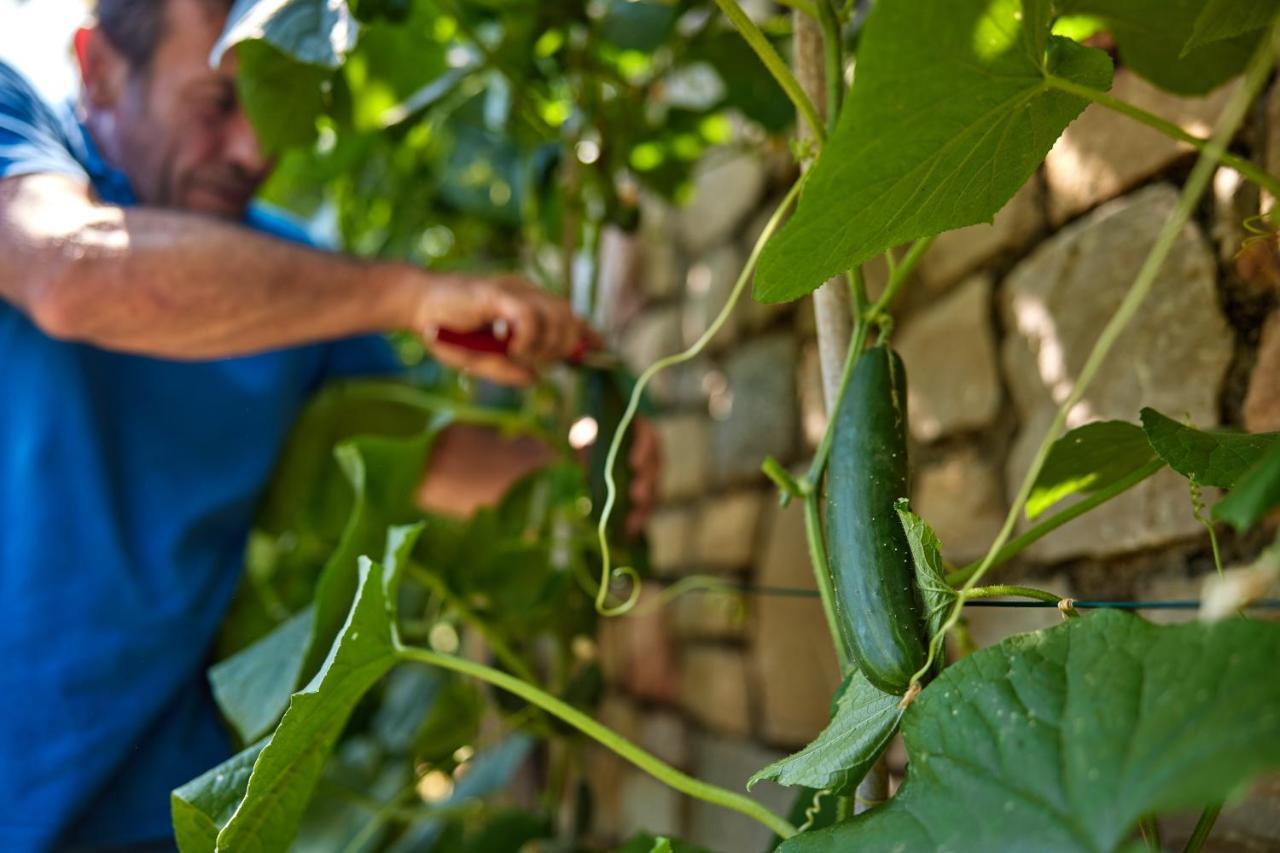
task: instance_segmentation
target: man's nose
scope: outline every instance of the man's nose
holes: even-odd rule
[[[265,175],[270,163],[264,153],[252,125],[242,109],[236,109],[228,120],[224,140],[224,152],[227,159],[246,173],[258,177]]]

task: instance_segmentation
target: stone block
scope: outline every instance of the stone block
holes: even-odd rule
[[[921,259],[917,271],[918,277],[929,287],[936,290],[948,287],[992,259],[1025,248],[1044,228],[1044,197],[1039,177],[1034,175],[995,216],[992,222],[952,230],[939,235]]]
[[[697,777],[730,790],[741,791],[775,813],[786,815],[795,796],[795,791],[767,782],[761,782],[750,792],[745,792],[746,781],[758,770],[782,757],[781,753],[762,748],[750,742],[705,735],[695,735],[693,770]],[[719,853],[741,853],[767,849],[772,833],[756,821],[726,809],[700,801],[690,803],[690,828],[688,841]]]
[[[644,748],[664,761],[676,767],[687,767],[690,760],[690,738],[689,727],[683,719],[675,713],[663,710],[652,710],[643,714],[640,723],[639,743]]]
[[[641,240],[643,247],[641,273],[649,299],[667,299],[678,293],[684,281],[685,271],[678,246],[675,211],[662,199],[644,196],[641,205]]]
[[[724,150],[705,157],[694,171],[692,199],[677,215],[677,229],[683,245],[691,255],[697,255],[732,236],[757,206],[766,188],[767,172],[764,162],[755,155]]]
[[[982,557],[1000,530],[1006,511],[999,474],[993,465],[984,460],[974,450],[966,448],[950,455],[939,463],[921,470],[914,479],[912,490],[912,509],[932,526],[940,539],[944,557],[959,566]]]
[[[682,348],[688,348],[695,344],[711,326],[728,301],[744,262],[741,252],[732,244],[723,244],[709,251],[691,265],[687,275],[681,324]],[[745,296],[710,343],[712,348],[723,348],[737,339],[745,303],[750,299]]]
[[[755,552],[756,535],[765,497],[762,492],[742,491],[714,498],[702,505],[696,527],[696,541],[695,552],[699,566],[704,570],[727,571],[747,568]]]
[[[796,388],[796,345],[789,335],[773,334],[745,343],[726,359],[727,395],[714,423],[712,443],[712,467],[716,481],[723,483],[746,481],[761,478],[760,466],[767,456],[773,456],[785,464],[792,455],[797,443]]]
[[[1250,377],[1243,408],[1244,427],[1250,432],[1265,432],[1280,431],[1280,312],[1273,311],[1264,324],[1260,339],[1256,362]]]
[[[661,445],[664,458],[659,485],[659,499],[665,502],[696,496],[706,491],[710,479],[709,452],[710,425],[706,417],[694,415],[679,415],[659,418],[654,421]]]
[[[827,725],[831,698],[842,677],[819,599],[762,595],[751,601],[753,618],[751,656],[760,698],[760,732],[765,741],[790,747],[804,746]],[[770,506],[764,523],[765,535],[755,581],[762,586],[812,590],[816,588],[808,553],[802,507],[794,503],[786,508]]]
[[[1057,225],[1163,172],[1193,150],[1127,117],[1095,104],[1088,107],[1063,133],[1045,159],[1045,174],[1050,193],[1049,206],[1051,221]],[[1220,87],[1205,97],[1183,98],[1164,92],[1125,69],[1117,70],[1110,95],[1174,122],[1188,132],[1203,137],[1209,136],[1217,117],[1237,87],[1239,81]]]
[[[826,429],[828,421],[823,393],[821,370],[821,362],[816,341],[809,340],[803,346],[797,378],[801,428],[806,449],[810,451],[816,450]]]
[[[1010,274],[1004,289],[1002,309],[1008,331],[1001,357],[1022,425],[1006,468],[1006,485],[1014,492],[1058,404],[1068,396],[1101,330],[1116,311],[1178,196],[1172,186],[1152,186],[1109,204],[1045,242]],[[1190,223],[1178,237],[1154,291],[1121,337],[1068,419],[1069,428],[1098,419],[1137,421],[1140,408],[1148,406],[1205,427],[1216,424],[1219,388],[1233,353],[1233,337],[1219,309],[1213,256],[1197,227]],[[1185,481],[1163,473],[1109,504],[1106,512],[1089,514],[1048,536],[1030,550],[1040,560],[1057,560],[1079,555],[1106,556],[1197,535],[1199,527],[1190,513]]]
[[[682,311],[678,306],[667,305],[655,308],[642,313],[630,322],[621,340],[620,353],[627,367],[636,373],[643,371],[660,358],[679,352],[683,348],[681,334]],[[665,371],[655,376],[649,387],[649,392],[657,402],[664,404],[677,404],[675,389],[677,378],[673,372]]]
[[[680,704],[700,724],[716,732],[746,737],[750,731],[750,704],[746,658],[742,652],[734,649],[712,646],[691,646],[684,649],[680,679]]]
[[[683,813],[684,802],[681,794],[643,771],[632,769],[624,773],[619,784],[618,801],[618,824],[624,839],[643,832],[656,836],[680,837],[684,828]]]
[[[675,646],[664,608],[644,607],[641,614],[621,618],[601,619],[598,630],[599,659],[606,680],[636,698],[659,702],[675,702],[679,695],[680,675]],[[652,602],[658,591],[651,584],[642,591],[640,603]]]
[[[654,572],[660,576],[670,576],[693,564],[697,510],[686,507],[660,509],[654,512],[646,524],[646,536],[648,544],[650,564]]]
[[[981,428],[990,424],[998,414],[1002,394],[999,380],[995,338],[991,320],[992,282],[987,276],[975,276],[965,281],[955,292],[935,301],[904,326],[895,343],[907,369],[909,423],[912,436],[923,443],[960,431]]]

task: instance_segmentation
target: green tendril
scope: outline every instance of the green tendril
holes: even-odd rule
[[[792,187],[774,212],[758,239],[725,304],[708,328],[692,346],[682,352],[660,359],[646,369],[638,378],[611,442],[605,464],[606,497],[597,529],[601,558],[600,585],[596,595],[595,606],[598,613],[604,616],[618,616],[627,613],[639,599],[641,585],[638,573],[631,567],[612,568],[608,541],[608,525],[617,502],[618,490],[614,472],[626,433],[635,418],[645,389],[656,375],[667,368],[692,360],[701,354],[727,321],[751,279],[756,265],[765,245],[775,232],[805,183],[802,176]],[[611,608],[607,603],[610,583],[620,575],[632,577],[633,587],[627,601]]]

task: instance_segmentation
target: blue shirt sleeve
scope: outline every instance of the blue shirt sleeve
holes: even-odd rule
[[[74,157],[62,123],[25,78],[10,66],[0,61],[0,178],[49,173],[64,174],[88,180],[89,176],[85,169]]]

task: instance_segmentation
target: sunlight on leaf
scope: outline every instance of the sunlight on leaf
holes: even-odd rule
[[[1136,425],[1120,421],[1107,421],[1087,424],[1069,432],[1054,443],[1037,479],[1026,505],[1026,517],[1033,520],[1062,499],[1072,495],[1099,491],[1129,476],[1157,458],[1142,429]]]

